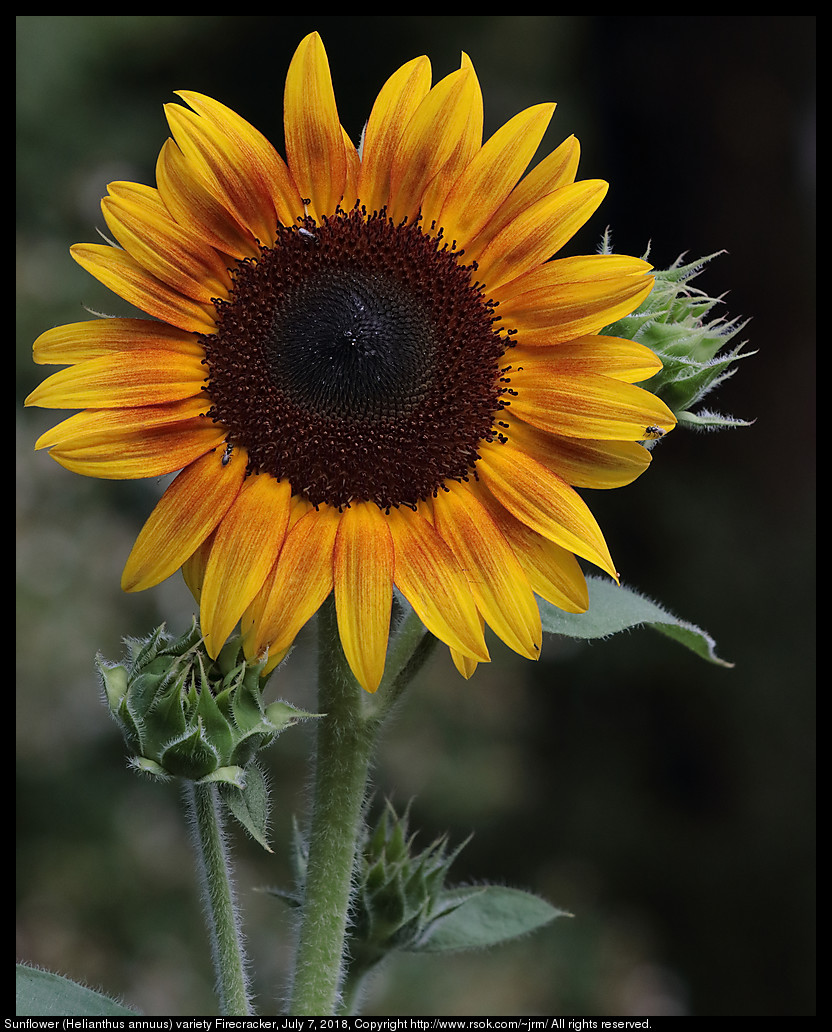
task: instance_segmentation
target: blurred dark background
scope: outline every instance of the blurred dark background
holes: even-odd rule
[[[585,493],[604,530],[624,580],[710,632],[734,670],[713,667],[648,629],[587,645],[548,638],[539,664],[524,662],[494,642],[493,662],[464,683],[440,648],[407,699],[383,746],[377,789],[412,807],[422,843],[447,830],[455,842],[476,833],[454,868],[456,881],[495,880],[536,890],[576,916],[492,953],[394,959],[373,984],[365,1011],[378,1014],[559,1015],[804,1015],[814,1013],[814,598],[815,20],[811,17],[246,17],[216,16],[17,17],[17,155],[18,957],[124,996],[148,1014],[211,1014],[212,978],[176,790],[142,782],[125,769],[121,739],[98,696],[92,657],[121,655],[120,639],[165,620],[177,631],[191,619],[192,603],[179,578],[140,596],[122,595],[118,577],[133,540],[165,484],[100,482],[69,474],[31,445],[61,414],[21,409],[21,400],[48,371],[31,365],[30,343],[44,328],[89,317],[82,308],[123,315],[128,308],[70,261],[69,244],[98,239],[99,199],[114,178],[153,183],[154,162],[167,133],[161,106],[183,87],[209,93],[241,113],[282,148],[282,92],[288,61],[302,36],[317,27],[328,49],[342,121],[356,139],[380,85],[404,61],[426,52],[437,80],[470,53],[484,90],[487,136],[520,109],[543,100],[559,101],[544,151],[574,132],[582,142],[581,177],[609,179],[609,198],[566,253],[591,253],[608,224],[618,252],[650,255],[657,265],[723,250],[697,284],[725,299],[725,314],[752,317],[743,335],[757,351],[712,401],[713,408],[756,421],[751,428],[708,436],[677,431],[655,451],[652,469],[624,491]],[[286,842],[292,814],[303,812],[310,734],[298,728],[286,734],[268,756],[274,790],[273,857],[235,834],[241,890],[262,1013],[277,1013],[289,957],[291,927],[279,904],[253,890],[288,879]],[[310,702],[314,637],[309,627],[273,691],[296,703]]]

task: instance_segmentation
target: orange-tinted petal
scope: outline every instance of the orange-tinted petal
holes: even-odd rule
[[[216,530],[202,585],[200,611],[200,620],[209,654],[216,657],[242,614],[259,590],[272,567],[283,544],[289,517],[292,490],[287,480],[279,482],[267,474],[249,476]]]
[[[467,579],[450,549],[426,519],[414,512],[401,508],[390,510],[388,521],[395,549],[395,583],[429,631],[445,643],[465,655],[484,662],[489,659],[482,633],[481,623]]]
[[[512,384],[518,391],[511,401],[512,414],[550,433],[579,438],[639,441],[648,436],[647,427],[658,426],[666,433],[676,425],[676,417],[658,397],[632,384],[593,374],[579,375],[566,373],[542,380],[524,370],[512,375]]]
[[[593,333],[633,311],[652,290],[654,279],[646,274],[652,266],[640,259],[615,255],[594,255],[571,258],[555,259],[500,287],[500,311],[504,326],[518,329],[518,342],[526,346],[548,345],[572,340]]]
[[[266,579],[260,593],[242,619],[244,626],[251,622],[252,628],[246,639],[247,654],[254,658],[266,650],[281,655],[289,648],[300,629],[315,613],[331,592],[333,584],[333,549],[341,515],[337,509],[322,505],[320,510],[311,509],[291,526],[272,572]]]
[[[481,460],[477,467],[478,473],[495,498],[522,523],[568,550],[592,562],[613,576],[617,575],[602,534],[594,517],[579,495],[552,471],[509,442],[488,444],[481,447]]]
[[[344,193],[347,169],[343,137],[326,53],[320,35],[313,31],[302,40],[293,57],[287,74],[284,97],[284,120],[286,152],[289,166],[302,198],[309,199],[309,213],[319,221],[321,216],[333,214]]]
[[[235,258],[256,257],[260,253],[254,233],[240,224],[223,201],[218,196],[219,191],[214,180],[205,169],[201,171],[188,160],[174,140],[167,139],[161,150],[156,165],[156,177],[159,193],[172,216],[185,230],[212,247]]]
[[[49,448],[51,457],[70,471],[105,479],[132,479],[161,476],[182,468],[223,443],[227,430],[204,416],[209,406],[204,397],[194,397],[168,404],[134,408],[86,410],[75,414],[42,435],[36,443],[36,449]]]
[[[505,201],[534,155],[555,108],[555,104],[541,104],[521,112],[494,133],[474,157],[454,184],[445,201],[438,221],[445,232],[446,238],[459,240],[460,245],[473,239]]]
[[[421,102],[430,90],[431,68],[428,58],[420,56],[405,64],[390,77],[380,91],[374,104],[364,134],[357,194],[370,213],[380,209],[388,203],[390,190],[390,174],[394,153],[407,124]]]
[[[524,379],[533,379],[543,384],[562,375],[583,374],[598,374],[631,383],[636,383],[647,379],[662,369],[662,361],[650,348],[627,339],[617,337],[594,335],[588,335],[549,348],[539,347],[532,348],[516,347],[510,353],[512,369],[522,368]]]
[[[111,290],[146,313],[183,330],[195,333],[213,333],[216,329],[214,309],[181,294],[150,274],[129,254],[109,245],[77,244],[70,249],[73,258],[84,268]]]
[[[576,177],[580,154],[580,145],[573,135],[536,165],[517,185],[477,236],[466,245],[470,255],[480,254],[494,237],[521,213],[551,193],[573,183]]]
[[[113,318],[101,318],[54,327],[46,331],[37,338],[33,346],[33,360],[39,364],[70,364],[117,353],[128,353],[122,356],[129,362],[129,354],[134,349],[147,350],[157,348],[199,358],[204,357],[204,352],[195,335],[158,321],[139,319]]]
[[[502,418],[508,421],[507,435],[518,447],[554,472],[570,486],[606,489],[624,486],[632,482],[646,470],[651,460],[651,453],[640,444],[629,441],[598,441],[552,435],[503,413]]]
[[[242,447],[234,448],[229,462],[223,467],[220,451],[208,453],[184,469],[167,489],[141,531],[128,558],[122,577],[122,588],[126,591],[144,590],[161,582],[181,567],[222,520],[236,497],[245,477],[248,455]]]
[[[270,142],[254,127],[230,108],[205,95],[190,91],[176,91],[179,95],[210,124],[217,137],[222,139],[228,155],[228,163],[245,171],[245,178],[237,204],[246,214],[246,224],[265,235],[258,237],[264,245],[271,246],[276,222],[291,226],[302,211],[301,195],[284,162]]]
[[[486,282],[488,293],[493,294],[498,288],[546,262],[560,249],[591,216],[603,200],[609,185],[601,180],[585,180],[564,187],[546,196],[521,212],[491,240],[481,253],[466,255],[478,262],[478,277]]]
[[[406,217],[412,220],[417,216],[427,187],[455,151],[466,132],[471,115],[471,104],[476,97],[472,84],[473,76],[470,68],[464,67],[451,73],[434,86],[421,102],[402,133],[394,157],[391,172],[389,214],[397,222]]]
[[[357,680],[368,692],[375,692],[382,678],[385,663],[391,612],[394,562],[393,540],[386,519],[374,502],[354,502],[344,512],[340,519],[333,557],[333,578],[338,626],[344,653]]]
[[[477,488],[478,496],[486,506],[492,518],[512,547],[529,579],[533,592],[565,611],[576,613],[585,612],[588,607],[588,592],[584,575],[575,555],[571,552],[533,530],[509,513],[490,493],[483,485],[479,484]]]
[[[482,504],[466,486],[451,482],[434,499],[434,512],[437,531],[452,549],[468,578],[474,598],[487,623],[508,646],[527,658],[538,658],[542,637],[539,613],[529,582],[516,556]]]
[[[121,408],[165,403],[199,395],[205,381],[206,369],[196,357],[159,349],[148,351],[134,349],[126,361],[123,354],[116,353],[86,360],[48,376],[27,398],[25,404],[48,408]]]
[[[483,113],[482,95],[473,65],[467,54],[463,53],[461,67],[469,72],[465,90],[460,101],[460,108],[468,113],[463,128],[449,156],[429,182],[423,194],[420,207],[424,224],[429,226],[431,222],[438,219],[448,193],[462,172],[482,147]]]
[[[231,287],[231,279],[226,262],[211,248],[200,243],[173,220],[156,190],[139,184],[116,182],[108,185],[109,196],[102,200],[101,207],[108,227],[119,244],[153,275],[178,292],[206,304],[210,304],[213,297],[227,298]]]

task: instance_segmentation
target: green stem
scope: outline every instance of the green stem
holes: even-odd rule
[[[360,829],[370,761],[375,734],[363,716],[363,690],[353,676],[341,649],[333,596],[319,610],[319,710],[326,715],[318,720],[314,796],[303,910],[289,1013],[295,1015],[330,1016],[337,1012],[343,965],[346,931],[357,842]]]
[[[220,1013],[224,1015],[247,1016],[253,1013],[248,993],[242,935],[230,872],[230,859],[226,846],[218,794],[215,784],[197,784],[187,781],[185,790],[186,802],[192,821],[194,846],[201,882],[220,1004]]]

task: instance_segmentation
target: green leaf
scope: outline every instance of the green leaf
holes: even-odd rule
[[[405,947],[406,951],[427,953],[486,948],[534,931],[560,916],[572,916],[530,893],[510,887],[491,885],[483,887],[432,925],[419,944]],[[458,888],[442,894],[450,905],[455,897],[460,893],[470,894],[472,889]]]
[[[80,1017],[93,1016],[136,1016],[137,1012],[99,993],[57,974],[19,964],[16,967],[16,1015],[41,1017],[62,1016]]]
[[[610,580],[588,576],[589,604],[588,612],[581,614],[567,613],[542,599],[538,599],[544,631],[581,639],[603,638],[633,627],[646,625],[684,645],[709,662],[725,667],[733,667],[731,663],[716,656],[714,640],[702,629],[676,617],[659,605],[630,588],[620,587]]]
[[[267,835],[269,812],[269,803],[268,788],[264,772],[253,762],[245,769],[245,787],[239,788],[227,783],[220,785],[220,793],[223,801],[233,815],[259,844],[268,852],[274,852],[268,844]]]

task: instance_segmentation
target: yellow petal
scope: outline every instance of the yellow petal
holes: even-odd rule
[[[89,359],[59,371],[46,378],[26,399],[25,404],[48,408],[120,408],[164,403],[201,395],[207,369],[195,357],[156,349],[151,351],[136,349],[130,352],[129,360],[117,353]]]
[[[547,348],[542,347],[528,348],[517,346],[510,353],[512,370],[522,367],[524,379],[536,379],[543,384],[561,375],[582,374],[599,374],[630,383],[636,383],[647,379],[662,369],[662,361],[650,348],[627,339],[609,336],[587,335],[574,340]]]
[[[175,141],[168,138],[161,149],[156,165],[156,179],[159,192],[166,206],[179,225],[209,246],[238,259],[259,256],[260,252],[254,233],[242,225],[229,210],[229,204],[221,199],[215,178],[204,168],[197,167],[187,159]]]
[[[303,209],[300,195],[286,165],[270,142],[256,129],[233,110],[213,99],[202,94],[190,91],[176,91],[179,95],[210,124],[218,138],[222,138],[228,157],[227,165],[245,170],[245,184],[240,184],[243,190],[235,200],[245,214],[246,224],[265,234],[258,237],[264,245],[271,246],[274,241],[274,221],[287,225],[293,224]]]
[[[352,210],[358,200],[358,180],[360,172],[360,160],[357,150],[350,137],[342,126],[342,134],[344,145],[346,165],[346,176],[343,196],[341,206],[346,211]]]
[[[86,410],[73,415],[42,435],[35,444],[36,449],[49,448],[51,457],[70,471],[105,479],[134,479],[161,476],[183,468],[209,451],[221,445],[227,433],[224,427],[204,417],[208,405],[203,395],[168,404],[124,409]]]
[[[204,351],[196,336],[164,323],[154,320],[119,318],[100,318],[55,327],[46,331],[37,338],[33,346],[33,360],[39,364],[70,364],[115,353],[129,352],[136,348],[146,350],[158,348],[203,359]]]
[[[627,441],[597,441],[551,435],[503,412],[501,418],[508,423],[507,435],[520,449],[538,460],[571,486],[599,489],[608,489],[624,486],[632,482],[646,470],[651,460],[651,453],[638,443]]]
[[[481,623],[466,577],[450,549],[426,519],[407,509],[392,509],[388,517],[395,550],[395,583],[429,631],[446,644],[463,654],[480,661],[488,661],[488,654],[483,637]]]
[[[226,259],[220,257],[214,250],[199,243],[172,219],[158,192],[150,187],[117,181],[108,185],[109,196],[102,200],[101,207],[108,227],[119,244],[153,275],[178,292],[208,305],[214,297],[228,298],[232,286]]]
[[[421,200],[421,211],[424,224],[429,227],[433,221],[438,219],[448,193],[460,175],[480,150],[482,145],[483,113],[483,101],[478,79],[468,55],[463,53],[461,67],[470,71],[465,86],[465,90],[460,99],[460,108],[468,112],[464,126],[451,153],[427,185]],[[462,246],[462,240],[457,243]]]
[[[216,332],[215,313],[214,309],[181,294],[153,276],[126,252],[108,245],[86,244],[76,244],[70,250],[72,257],[84,268],[111,290],[146,313],[183,330],[195,333],[211,333]]]
[[[486,283],[488,293],[496,289],[548,261],[582,227],[601,203],[608,189],[608,184],[600,180],[585,180],[564,187],[548,195],[520,213],[475,257],[478,263],[478,277]]]
[[[380,91],[374,104],[364,134],[357,194],[369,213],[379,210],[388,203],[390,190],[390,172],[395,150],[407,124],[422,100],[430,90],[431,66],[427,57],[418,57],[399,68],[387,81]]]
[[[437,531],[452,549],[468,578],[473,596],[487,623],[508,646],[527,658],[538,659],[542,636],[539,613],[527,578],[516,556],[482,504],[466,486],[450,481],[434,500],[434,511]]]
[[[391,173],[389,213],[396,223],[406,217],[412,220],[417,216],[426,190],[431,181],[453,154],[465,134],[471,115],[470,103],[475,96],[470,86],[473,72],[468,68],[461,68],[451,73],[434,86],[421,102],[405,128],[395,152]]]
[[[477,236],[466,245],[466,253],[473,258],[480,254],[495,236],[520,214],[551,193],[573,183],[576,177],[580,154],[580,145],[575,137],[571,136],[555,150],[537,164],[517,185]]]
[[[260,589],[275,561],[284,541],[290,511],[291,489],[288,481],[279,482],[267,474],[249,476],[216,531],[202,585],[200,615],[201,624],[209,654],[215,658],[246,608]]]
[[[287,74],[284,97],[284,122],[286,151],[289,166],[302,198],[309,199],[309,213],[320,221],[322,216],[333,214],[344,193],[347,170],[343,137],[326,53],[320,35],[313,31],[302,40],[293,57]]]
[[[480,483],[477,487],[478,496],[486,506],[491,516],[513,549],[529,579],[532,588],[535,593],[565,611],[576,613],[586,612],[588,605],[588,592],[585,577],[574,554],[536,532],[510,514]]]
[[[503,444],[495,443],[482,446],[477,471],[486,486],[498,501],[522,523],[568,550],[592,562],[617,579],[617,575],[602,534],[594,517],[579,495],[560,478],[539,462],[509,442]]]
[[[594,255],[554,260],[500,287],[500,312],[504,326],[518,330],[518,342],[526,346],[550,345],[568,341],[593,333],[633,311],[652,290],[654,279],[646,274],[651,267],[640,259],[614,255]]]
[[[334,590],[339,631],[345,656],[357,680],[368,692],[375,692],[383,675],[389,631],[392,596],[394,557],[392,537],[386,519],[374,502],[354,502],[344,511],[339,524],[333,557]]]
[[[450,647],[450,654],[453,662],[458,672],[467,680],[473,675],[476,670],[478,665],[478,661],[469,656],[463,654]],[[477,613],[481,632],[484,632],[485,623],[481,614]]]
[[[212,532],[181,567],[181,572],[186,585],[199,606],[201,595],[201,589],[214,536]]]
[[[461,247],[480,231],[504,202],[531,160],[550,121],[555,105],[550,103],[537,105],[521,112],[494,133],[479,151],[454,184],[445,201],[438,221],[444,230],[446,238],[459,240]]]
[[[658,397],[634,385],[594,374],[580,375],[566,373],[539,381],[524,370],[512,375],[512,385],[517,391],[517,396],[512,398],[510,407],[513,415],[549,433],[596,440],[642,440],[650,436],[647,427],[656,426],[666,433],[676,425],[676,417]]]
[[[300,630],[319,608],[333,589],[333,549],[341,515],[337,509],[322,505],[320,510],[311,509],[290,527],[277,560],[262,589],[243,618],[244,628],[249,622],[253,628],[247,636],[247,650],[251,658],[259,657],[267,647],[270,655],[285,653]]]
[[[122,577],[122,588],[126,591],[144,590],[161,582],[182,566],[221,521],[236,497],[244,480],[248,458],[244,448],[234,448],[229,462],[223,467],[220,452],[208,453],[184,469],[167,489],[141,531],[128,558]]]

